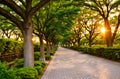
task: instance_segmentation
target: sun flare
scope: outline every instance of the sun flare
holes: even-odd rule
[[[102,34],[103,33],[107,32],[106,31],[106,30],[103,26],[101,29]]]

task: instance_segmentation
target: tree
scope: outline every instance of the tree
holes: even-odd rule
[[[84,7],[83,9],[82,7],[82,12],[81,10],[79,15],[80,15],[78,18],[78,24],[82,27],[80,28],[84,29],[84,32],[82,32],[87,40],[88,40],[88,45],[91,47],[95,38],[99,35],[99,30],[98,30],[100,18],[98,14],[97,16],[97,13],[94,11],[92,11],[88,8]],[[93,13],[95,14],[92,14]]]
[[[76,23],[73,27],[72,32],[73,30],[73,36],[72,34],[73,40],[74,41],[75,39],[75,45],[76,43],[78,47],[79,46],[81,45],[80,42],[83,37],[84,37],[83,32],[84,31],[82,25],[80,23],[80,19],[78,18],[76,18]],[[78,16],[79,18],[79,15]],[[71,39],[71,41],[72,41],[72,40]],[[74,43],[74,42],[73,41],[73,43]]]
[[[0,0],[0,15],[4,16],[5,17],[17,25],[17,27],[21,30],[24,40],[24,66],[34,66],[34,62],[33,49],[32,39],[33,27],[32,16],[42,7],[51,0],[41,0],[43,1],[39,0],[41,1],[31,0],[14,0],[16,1],[10,0]]]
[[[102,17],[104,20],[104,26],[106,29],[106,34],[105,32],[107,46],[109,47],[113,45],[113,41],[114,39],[118,28],[117,28],[119,24],[117,25],[115,30],[112,36],[112,33],[109,21],[109,15],[111,14],[112,10],[116,8],[116,6],[117,8],[120,3],[120,0],[98,0],[100,1],[96,0],[88,0],[85,2],[85,6],[87,6],[93,10],[98,12]]]
[[[64,1],[52,1],[48,4],[39,10],[35,16],[34,15],[34,20],[35,26],[34,33],[39,37],[40,43],[41,47],[40,45],[40,50],[42,54],[42,60],[45,60],[44,56],[43,39],[45,39],[47,44],[46,47],[47,45],[47,54],[50,54],[51,48],[53,48],[57,43],[58,45],[58,41],[60,41],[62,37],[62,35],[65,31],[65,30],[69,28],[70,25],[71,27],[72,22],[70,21],[74,18],[70,17],[70,15],[76,14],[79,9],[78,8],[74,8],[73,10],[72,2],[73,1],[66,1],[62,0]],[[70,8],[71,6],[72,8]],[[64,2],[66,3],[63,3]],[[45,16],[46,15],[48,16]]]

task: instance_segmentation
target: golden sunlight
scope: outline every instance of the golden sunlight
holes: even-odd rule
[[[102,26],[101,31],[103,34],[106,32],[106,29],[103,27]]]

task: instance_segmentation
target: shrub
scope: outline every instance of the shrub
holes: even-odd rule
[[[40,51],[40,44],[36,43],[35,45],[34,43],[34,51],[36,52]]]
[[[39,60],[39,58],[41,55],[41,53],[39,52],[34,52],[34,60]]]
[[[16,76],[16,71],[12,68],[8,69],[7,65],[5,63],[1,63],[0,61],[0,79],[20,79],[20,77],[18,76]]]
[[[19,68],[23,67],[24,63],[24,59],[16,59],[15,62],[15,67]],[[40,66],[44,68],[46,65],[44,62],[40,61],[34,61],[34,66]]]
[[[113,60],[120,61],[120,48],[115,47],[111,47],[107,48],[108,47],[103,47],[99,46],[101,47],[98,46],[94,47],[96,46],[89,48],[91,47],[83,46],[79,47],[73,46],[74,47],[69,47],[75,50],[76,50],[80,51],[78,50],[85,52],[83,53],[87,53],[93,55],[102,57]]]
[[[23,79],[39,79],[37,70],[35,68],[31,67],[24,67],[16,70],[18,71],[16,72],[17,76],[19,76]]]
[[[43,69],[46,65],[44,62],[40,61],[35,61],[34,64],[34,66],[41,66]]]
[[[43,73],[43,68],[40,66],[35,66],[34,68],[36,69],[39,75]]]
[[[45,59],[48,60],[52,59],[51,58],[51,56],[49,55],[45,55]]]
[[[0,60],[3,61],[8,61],[8,62],[12,61],[17,58],[21,58],[23,54],[23,43],[20,41],[19,41],[12,39],[1,38],[0,41],[0,56],[1,54]]]
[[[0,39],[0,52],[3,53],[21,53],[21,52],[23,49],[23,43],[19,41],[17,41],[13,39],[7,39],[4,38]]]
[[[14,63],[15,63],[15,67],[19,68],[23,67],[24,63],[24,59],[16,59]],[[34,61],[34,66],[41,66],[43,69],[46,65],[44,62],[40,61]]]
[[[15,67],[18,68],[22,68],[24,65],[24,59],[23,58],[21,59],[16,59],[15,62]]]
[[[46,65],[44,62],[40,61],[35,61],[34,64],[35,67],[34,67],[38,72],[38,74],[42,74],[43,73],[43,69]]]
[[[113,54],[114,54],[112,58],[114,60],[116,60],[120,61],[120,50],[113,52]]]
[[[56,51],[54,50],[53,49],[50,53],[50,55],[54,55]]]

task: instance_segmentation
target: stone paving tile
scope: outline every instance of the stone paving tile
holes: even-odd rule
[[[49,65],[47,69],[42,77],[42,79],[120,79],[120,63],[115,62],[101,58],[85,54],[83,54],[79,52],[63,48],[59,47],[59,48]]]

